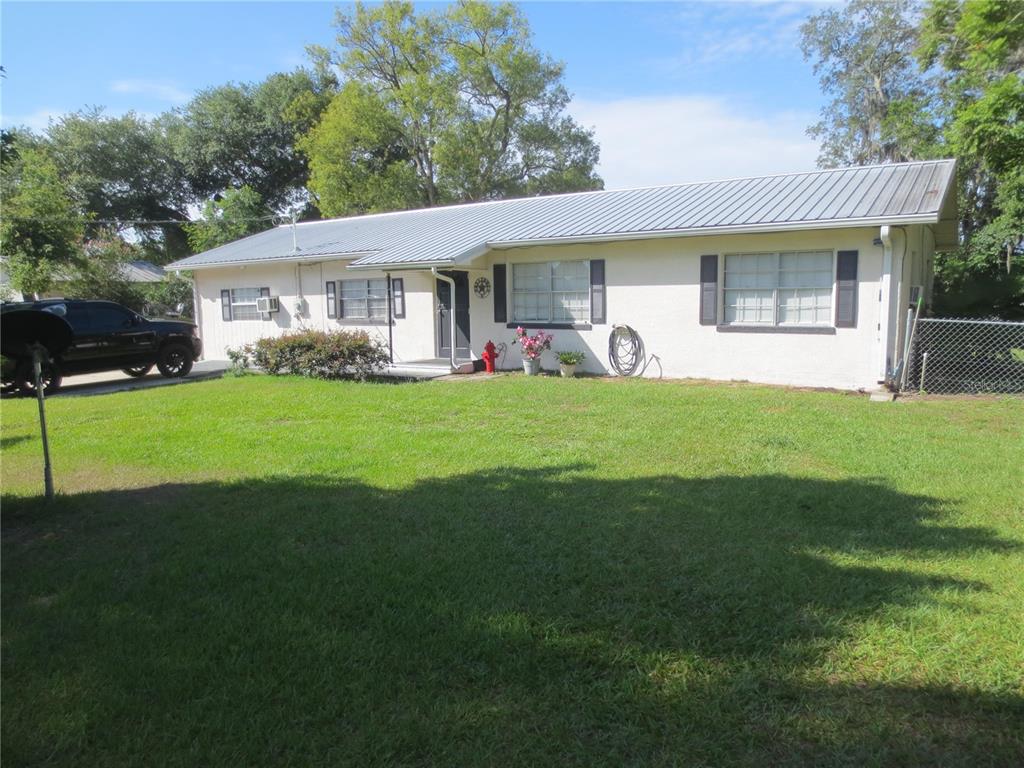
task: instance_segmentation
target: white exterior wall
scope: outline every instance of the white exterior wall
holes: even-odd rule
[[[514,330],[493,321],[493,295],[480,299],[472,289],[479,276],[492,280],[494,263],[588,259],[605,259],[607,323],[584,330],[553,329],[553,351],[544,355],[543,367],[557,368],[554,351],[581,349],[588,355],[581,369],[595,374],[608,372],[607,347],[613,324],[627,324],[639,332],[648,354],[659,359],[648,366],[646,376],[686,377],[849,389],[877,389],[882,373],[880,363],[900,342],[909,285],[930,283],[932,243],[925,227],[907,227],[907,257],[901,261],[903,232],[894,229],[893,243],[893,332],[879,330],[883,307],[879,296],[884,248],[874,244],[879,228],[840,229],[705,237],[672,238],[571,245],[549,245],[490,251],[463,269],[469,269],[471,345],[473,357],[479,357],[487,340],[506,345],[502,368],[520,368],[519,349],[511,344]],[[778,332],[728,332],[699,324],[700,255],[783,250],[858,250],[857,326],[825,334]],[[363,328],[386,344],[387,325],[353,326],[326,316],[325,281],[381,277],[385,273],[347,270],[346,261],[329,261],[296,268],[296,264],[260,265],[195,271],[198,314],[207,359],[225,359],[226,349],[296,328]],[[436,340],[437,318],[434,279],[428,270],[392,272],[405,281],[406,317],[393,322],[395,362],[437,358]],[[222,321],[219,291],[243,287],[266,287],[281,300],[281,310],[268,321]],[[306,311],[300,319],[294,315],[294,300],[300,293],[307,299]],[[511,267],[507,277],[509,322],[512,318]],[[720,258],[718,277],[721,290],[724,266]],[[832,314],[835,310],[835,289],[833,285]],[[723,302],[719,291],[719,318]]]
[[[348,261],[329,261],[309,265],[283,264],[253,265],[195,271],[197,303],[197,321],[203,341],[205,359],[226,360],[228,348],[236,348],[262,337],[280,335],[290,330],[307,329],[332,330],[364,330],[387,346],[389,328],[385,325],[359,325],[341,319],[327,317],[325,283],[330,280],[383,278],[384,272],[355,272],[346,269]],[[406,310],[404,319],[396,319],[392,325],[395,362],[435,357],[433,327],[425,318],[434,318],[433,276],[419,272],[402,272],[392,274],[404,280]],[[270,315],[270,320],[233,320],[227,323],[222,319],[221,290],[235,288],[255,288],[268,287],[272,296],[280,297],[280,312]],[[296,299],[301,295],[304,300],[304,312],[296,314]]]
[[[663,376],[755,381],[765,383],[857,389],[878,388],[881,347],[879,288],[883,248],[873,244],[878,228],[743,235],[657,239],[581,245],[543,246],[493,251],[478,261],[486,263],[486,271],[471,273],[471,285],[477,273],[490,275],[493,263],[586,259],[605,259],[607,324],[594,326],[591,330],[554,330],[553,352],[544,354],[542,365],[546,368],[557,368],[554,351],[580,349],[588,356],[581,369],[595,373],[607,372],[608,338],[614,324],[627,324],[642,337],[648,354],[659,357]],[[858,325],[825,335],[781,332],[726,332],[699,323],[700,255],[782,250],[858,250]],[[494,322],[492,298],[482,300],[471,294],[471,324],[473,351],[478,355],[488,339],[509,344],[502,367],[511,368],[520,366],[519,348],[511,346],[513,330]],[[645,375],[658,376],[658,363],[652,362]],[[724,267],[720,259],[718,276],[720,289]],[[836,290],[833,286],[832,312],[834,316]],[[507,304],[511,321],[512,303],[510,294]],[[508,269],[509,292],[513,279]],[[722,302],[719,292],[719,318]]]

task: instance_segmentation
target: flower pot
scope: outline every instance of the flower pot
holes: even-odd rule
[[[560,366],[560,370],[561,376],[567,378],[571,378],[575,376],[576,364],[566,364],[562,363]]]
[[[524,358],[523,361],[524,372],[530,376],[538,374],[540,370],[540,362],[539,358]]]

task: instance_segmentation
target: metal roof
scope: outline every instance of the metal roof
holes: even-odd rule
[[[514,247],[534,243],[575,242],[910,223],[935,223],[953,218],[950,190],[955,168],[954,160],[935,160],[635,189],[577,193],[466,204],[303,223],[294,226],[295,251],[291,224],[282,226],[172,263],[169,269],[189,269],[268,261],[295,261],[352,258],[351,267],[416,267],[462,263],[492,248]]]
[[[138,260],[129,262],[123,265],[121,271],[124,276],[129,282],[142,283],[159,282],[165,279],[166,275],[164,268],[143,260]]]

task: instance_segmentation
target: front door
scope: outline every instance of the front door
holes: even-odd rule
[[[469,277],[467,272],[441,272],[455,281],[456,354],[458,358],[469,359],[470,353]],[[450,358],[451,352],[451,285],[445,281],[437,280],[436,285],[438,304],[438,323],[439,357]]]

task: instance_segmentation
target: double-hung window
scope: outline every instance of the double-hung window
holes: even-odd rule
[[[834,267],[832,251],[791,251],[761,253],[729,254],[725,256],[725,275],[723,292],[724,318],[725,324],[824,326],[831,324]]]
[[[514,322],[532,322],[569,323],[589,321],[590,305],[590,262],[585,260],[512,264],[512,302]]]
[[[262,320],[263,316],[257,309],[257,300],[261,295],[261,288],[232,288],[230,292],[230,320]]]
[[[365,320],[375,322],[385,322],[387,318],[387,282],[385,278],[362,280],[341,280],[339,293],[340,305],[339,317],[346,320]]]

